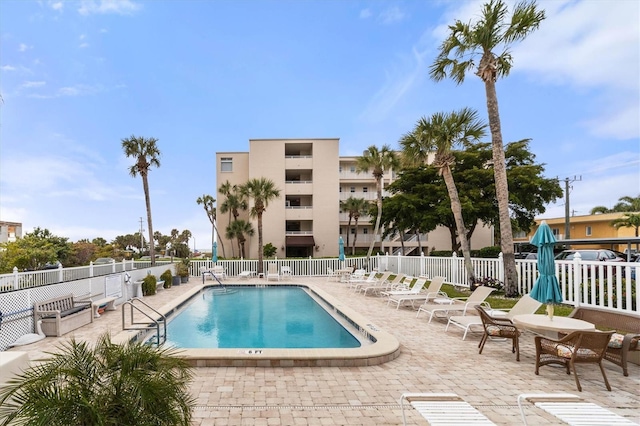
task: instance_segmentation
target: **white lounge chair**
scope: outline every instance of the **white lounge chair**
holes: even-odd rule
[[[426,282],[426,278],[417,278],[413,286],[407,290],[395,290],[385,291],[380,294],[387,296],[392,296],[418,294],[422,291],[422,289]]]
[[[452,393],[403,393],[400,399],[400,403],[402,412],[403,426],[407,425],[405,410],[405,401],[409,403],[431,425],[495,425],[487,417],[457,395]]]
[[[384,273],[379,277],[376,277],[376,281],[372,284],[367,286],[365,285],[359,286],[361,287],[357,290],[362,293],[366,296],[369,291],[374,294],[386,288],[388,283],[388,279],[392,272],[388,271]]]
[[[220,280],[223,280],[227,278],[226,272],[223,266],[213,266],[212,270],[211,268],[211,273],[212,275]]]
[[[415,307],[415,302],[425,303],[439,296],[447,298],[448,296],[440,290],[444,282],[445,278],[440,276],[438,277],[434,277],[430,282],[429,286],[421,292],[417,294],[410,294],[390,295],[387,304],[396,303],[396,310],[403,304],[410,302],[413,309]],[[419,278],[419,280],[427,280],[424,278]]]
[[[434,316],[439,317],[448,317],[452,312],[459,313],[463,316],[467,315],[467,311],[475,311],[475,305],[482,305],[489,309],[491,307],[484,301],[495,288],[485,286],[479,286],[473,291],[469,297],[465,298],[462,297],[442,300],[443,303],[426,303],[419,307],[416,317],[420,316],[421,311],[429,314],[429,324]]]
[[[524,295],[520,299],[510,310],[494,309],[489,310],[489,315],[499,318],[505,318],[511,320],[514,315],[527,314],[534,314],[542,304],[528,295]],[[480,316],[476,315],[455,315],[450,317],[449,317],[445,332],[446,332],[451,324],[464,330],[464,332],[462,340],[465,340],[468,332],[475,328],[481,331],[484,330]]]
[[[269,263],[268,265],[267,274],[266,276],[267,280],[273,279],[280,280],[280,275],[278,271],[278,267],[276,263]]]
[[[359,292],[361,287],[365,286],[369,286],[375,284],[377,281],[376,277],[377,271],[373,270],[375,271],[370,272],[368,276],[366,278],[359,282],[355,282],[349,286],[355,291],[353,292]]]
[[[555,394],[523,394],[519,395],[517,400],[523,423],[526,426],[527,422],[524,412],[523,402],[527,401],[532,403],[537,407],[556,417],[560,420],[570,425],[636,425],[638,424],[594,403],[587,402],[575,395],[566,393],[557,393]]]
[[[363,269],[357,269],[348,277],[350,278],[346,281],[349,287],[350,288],[351,288],[358,283],[359,283],[365,280],[365,275],[366,271]]]

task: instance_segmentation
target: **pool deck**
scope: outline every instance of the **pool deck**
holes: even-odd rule
[[[401,343],[400,356],[385,363],[370,366],[314,367],[195,367],[191,389],[198,402],[193,414],[193,425],[402,425],[402,415],[398,399],[403,392],[425,392],[456,393],[498,425],[522,424],[516,398],[520,393],[537,393],[562,392],[575,394],[640,424],[640,365],[630,364],[628,377],[624,377],[620,368],[607,361],[603,362],[612,390],[606,391],[599,369],[589,365],[577,366],[584,392],[577,392],[573,376],[567,376],[562,369],[546,366],[541,368],[539,377],[534,374],[535,349],[532,334],[525,331],[520,339],[521,362],[516,362],[510,348],[510,342],[487,342],[482,355],[478,354],[479,333],[469,333],[466,340],[462,340],[462,330],[455,327],[444,333],[445,323],[437,320],[428,325],[426,317],[416,318],[414,310],[386,307],[386,301],[377,297],[355,295],[342,283],[328,281],[324,278],[292,278],[291,283],[317,286],[369,320],[378,328],[392,334]],[[107,311],[92,323],[60,338],[48,338],[30,345],[15,348],[10,351],[27,351],[31,360],[37,360],[73,335],[78,340],[94,341],[104,330],[122,336],[121,311],[119,307],[117,311]],[[163,290],[143,300],[158,309],[174,302],[203,284],[198,277],[191,277],[189,283]],[[524,410],[530,425],[546,425],[559,424],[558,420],[539,409],[529,406]],[[407,424],[428,424],[410,407],[407,412]],[[227,282],[250,283],[264,283],[262,279],[237,280],[230,278]]]

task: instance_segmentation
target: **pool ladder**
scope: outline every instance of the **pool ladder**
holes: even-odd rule
[[[155,330],[156,332],[154,336],[156,340],[155,344],[158,346],[166,342],[167,331],[166,326],[166,316],[162,314],[143,301],[139,298],[135,297],[128,301],[124,302],[122,309],[122,330],[129,330],[148,331]],[[140,322],[135,320],[134,315],[136,311],[143,316],[149,321]],[[129,306],[130,318],[130,324],[126,325],[126,306]],[[148,310],[152,311],[154,313],[152,314],[135,304],[142,304]]]

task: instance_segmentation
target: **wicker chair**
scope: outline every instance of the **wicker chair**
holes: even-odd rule
[[[536,354],[536,359],[535,374],[539,375],[539,367],[550,364],[558,364],[565,367],[568,375],[573,370],[574,376],[578,391],[582,390],[575,367],[577,363],[594,363],[599,365],[607,390],[611,391],[602,363],[610,339],[613,331],[606,332],[594,331],[575,331],[558,340],[554,340],[541,336],[535,336]]]
[[[479,354],[481,354],[485,344],[489,337],[496,338],[504,338],[512,340],[512,353],[516,353],[516,361],[520,361],[519,352],[519,338],[520,332],[510,319],[490,316],[481,305],[476,305],[475,308],[478,312],[480,316],[484,330],[484,333],[479,343]]]

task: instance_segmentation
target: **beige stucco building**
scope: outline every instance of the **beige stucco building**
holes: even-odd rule
[[[339,157],[339,138],[319,138],[314,139],[250,139],[248,152],[216,152],[216,199],[219,207],[226,197],[218,191],[220,186],[227,181],[232,185],[242,185],[250,179],[263,177],[272,180],[280,191],[280,197],[270,202],[263,217],[263,236],[264,244],[270,243],[277,247],[277,257],[332,257],[338,255],[338,240],[341,235],[346,244],[348,232],[350,244],[357,233],[356,248],[367,248],[373,237],[373,227],[368,216],[360,216],[357,231],[354,225],[348,226],[348,214],[340,211],[340,202],[351,196],[376,202],[376,183],[371,173],[356,173],[356,157]],[[376,240],[376,249],[391,253],[397,253],[401,246],[400,238],[404,238],[405,251],[414,250],[420,245],[425,251],[434,249],[445,250],[450,248],[450,237],[447,228],[441,228],[420,236],[420,241],[414,236],[400,236],[380,242]],[[471,240],[472,250],[493,244],[493,228],[478,225]],[[230,220],[228,213],[222,214],[218,206],[217,227],[228,258],[232,256],[232,244],[224,235]],[[254,236],[248,237],[246,248],[246,257],[257,258],[257,221],[246,212],[241,212],[240,218],[250,221],[255,231]],[[389,171],[384,178],[383,187],[387,186],[395,177],[394,171]],[[239,249],[234,248],[236,257]]]
[[[0,221],[0,243],[9,242],[15,242],[17,238],[22,238],[22,223],[14,222]]]

